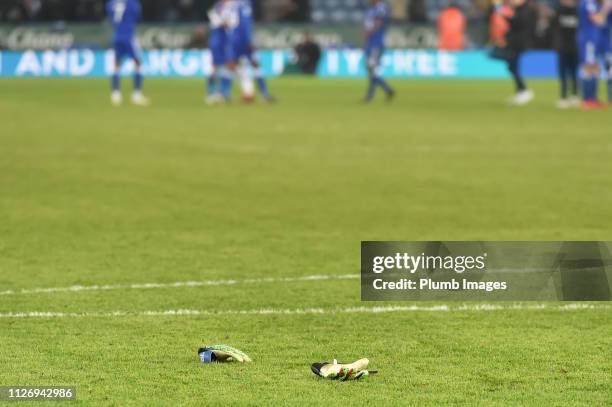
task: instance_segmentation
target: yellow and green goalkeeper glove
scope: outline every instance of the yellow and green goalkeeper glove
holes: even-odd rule
[[[236,362],[243,363],[252,361],[250,357],[243,352],[235,348],[225,345],[213,345],[198,349],[198,354],[202,363],[215,363]]]
[[[375,371],[368,371],[367,369],[369,361],[366,357],[350,364],[343,364],[339,363],[334,359],[333,363],[325,362],[311,364],[311,370],[317,375],[324,378],[343,381],[350,380],[357,380],[365,377],[371,374],[378,373]]]

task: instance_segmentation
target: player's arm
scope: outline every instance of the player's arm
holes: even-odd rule
[[[231,30],[237,27],[239,23],[240,19],[239,13],[235,10],[229,10],[225,13],[224,13],[222,17],[223,25],[227,30]]]
[[[385,21],[387,17],[387,12],[385,8],[379,5],[376,9],[376,14],[372,26],[367,29],[366,33],[367,40],[368,39],[385,24]]]
[[[611,1],[606,1],[602,7],[598,12],[596,2],[592,1],[587,4],[587,12],[588,10],[590,20],[595,24],[599,26],[602,26],[606,24],[607,18],[609,13],[612,8]]]
[[[112,22],[114,19],[114,11],[113,7],[112,0],[109,0],[106,4],[106,15],[108,20]]]
[[[142,12],[142,7],[140,1],[136,1],[134,4],[134,14],[136,21],[140,21],[141,20]]]
[[[211,9],[208,13],[208,17],[209,23],[211,27],[218,27],[222,26],[221,16],[219,14],[215,9]]]
[[[377,16],[374,20],[374,21],[371,27],[370,26],[366,32],[366,37],[369,38],[377,31],[381,28],[384,23],[384,20],[382,16]]]
[[[589,15],[589,17],[593,23],[599,26],[603,26],[605,23],[606,19],[606,15],[601,13],[602,12],[597,12]]]

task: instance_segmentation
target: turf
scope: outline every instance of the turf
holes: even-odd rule
[[[110,107],[105,80],[0,80],[0,291],[99,284],[170,283],[178,281],[358,274],[360,240],[610,240],[611,233],[612,114],[605,112],[558,111],[553,106],[557,91],[555,82],[534,82],[538,99],[528,108],[508,108],[504,102],[510,84],[496,81],[396,81],[400,94],[394,104],[361,105],[362,82],[280,79],[271,84],[282,103],[275,105],[204,107],[201,81],[151,80],[146,87],[155,104],[147,109]],[[37,311],[67,313],[124,311],[130,315],[56,318],[0,318],[0,385],[76,385],[78,403],[126,405],[279,404],[411,404],[612,405],[610,309],[473,311],[303,315],[145,316],[141,312],[188,309],[216,311],[321,308],[327,311],[360,305],[358,279],[217,286],[0,295],[0,314]],[[368,356],[379,374],[357,383],[322,382],[309,373],[309,363],[334,358],[345,360]],[[203,366],[194,351],[205,343],[229,343],[251,354],[256,363],[246,366]]]

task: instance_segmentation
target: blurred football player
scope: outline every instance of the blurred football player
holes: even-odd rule
[[[114,51],[114,65],[111,83],[112,87],[111,102],[115,105],[121,105],[122,99],[120,80],[120,71],[122,62],[127,58],[131,59],[134,63],[134,68],[133,91],[131,100],[133,104],[141,106],[148,106],[149,100],[142,93],[143,82],[141,53],[135,37],[136,32],[136,28],[141,16],[141,6],[139,0],[110,0],[107,4],[107,14],[113,25],[114,29],[113,45]]]
[[[229,101],[231,97],[231,91],[233,78],[236,66],[233,44],[233,35],[239,23],[239,11],[237,2],[233,0],[218,0],[210,10],[208,14],[209,20],[209,47],[212,57],[212,71],[208,79],[207,95],[206,102],[212,104]]]
[[[509,9],[509,13],[504,16],[508,23],[508,30],[505,37],[505,49],[507,60],[508,68],[513,78],[515,85],[515,94],[510,101],[510,105],[520,106],[528,104],[535,98],[534,92],[528,88],[523,76],[520,62],[524,53],[527,48],[531,16],[530,8],[526,0],[510,0],[505,2]]]
[[[381,69],[381,62],[385,47],[385,34],[390,18],[388,5],[382,0],[369,0],[369,5],[366,11],[365,18],[366,41],[365,52],[365,56],[369,79],[369,85],[365,101],[367,103],[371,102],[375,95],[377,87],[381,87],[387,95],[387,100],[392,100],[396,93],[383,78],[380,73]]]
[[[239,23],[233,35],[234,56],[237,61],[237,72],[240,79],[244,102],[251,102],[254,98],[255,91],[251,77],[249,75],[249,66],[253,69],[258,88],[265,101],[273,102],[274,98],[270,95],[264,75],[259,62],[255,54],[255,50],[253,38],[253,32],[254,18],[253,13],[252,0],[237,0],[239,13]]]
[[[602,52],[604,57],[605,75],[607,82],[607,89],[608,103],[612,104],[612,0],[608,0],[606,9],[607,13],[606,23],[605,24],[602,31]]]
[[[577,41],[576,37],[579,23],[578,18],[577,4],[576,0],[560,0],[556,13],[554,21],[554,43],[558,58],[558,71],[560,86],[560,98],[556,104],[558,108],[565,109],[580,106],[580,101],[578,86],[578,67],[579,63]]]
[[[578,44],[581,69],[580,73],[583,92],[583,100],[582,107],[587,110],[603,108],[603,104],[598,99],[598,79],[600,75],[600,65],[603,55],[602,49],[604,29],[603,28],[606,22],[609,6],[606,2],[605,6],[599,0],[580,0],[578,10],[579,21],[578,38]]]

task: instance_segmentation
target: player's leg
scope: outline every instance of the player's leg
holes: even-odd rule
[[[606,94],[607,98],[607,102],[612,103],[612,38],[609,31],[606,29],[601,34],[601,38],[599,43],[599,47],[596,51],[597,54],[596,57],[601,60],[604,69],[602,77],[605,79],[606,83],[607,92]]]
[[[580,74],[582,86],[583,108],[588,109],[601,107],[598,100],[598,78],[600,74],[599,65],[597,59],[596,45],[594,41],[585,41],[580,44],[580,59],[581,65],[580,70]]]
[[[373,100],[377,87],[381,87],[385,92],[388,99],[392,99],[395,94],[394,90],[384,79],[380,73],[380,64],[383,52],[382,48],[372,48],[366,50],[366,57],[369,80],[369,84],[365,102],[369,102]]]
[[[140,49],[138,45],[135,41],[130,44],[130,52],[134,65],[133,89],[132,98],[132,103],[136,105],[143,106],[147,106],[150,104],[150,100],[143,95],[143,87],[144,79],[142,71],[142,59]]]
[[[508,68],[513,78],[515,86],[515,91],[517,94],[526,90],[526,86],[524,81],[519,71],[519,53],[515,53],[510,56],[508,63]]]
[[[382,87],[382,88],[386,94],[388,101],[392,100],[395,95],[395,91],[388,83],[383,77],[381,73],[380,73],[382,69],[381,64],[384,51],[383,49],[380,49],[380,53],[378,59],[378,64],[377,68],[374,72],[376,81],[377,81],[378,85]]]
[[[558,74],[560,86],[560,99],[557,103],[557,108],[569,108],[568,91],[568,63],[567,54],[562,52],[558,52]]]
[[[119,59],[115,58],[113,70],[111,77],[111,103],[116,106],[122,105],[121,83],[120,74],[120,66],[121,64]]]
[[[582,89],[583,101],[588,102],[597,102],[598,100],[597,89],[598,91],[598,86],[599,66],[595,64],[583,64],[581,67],[581,75]]]
[[[236,62],[236,66],[235,70],[242,95],[243,102],[248,103],[254,102],[255,94],[255,87],[250,73],[248,57],[248,47],[244,41],[234,38],[235,42],[232,44],[234,56],[233,56]]]
[[[210,74],[207,78],[206,101],[209,104],[214,104],[220,101],[220,89],[219,74],[221,67],[216,65],[213,63]]]
[[[142,72],[142,63],[140,59],[136,58],[132,61],[134,61],[134,73],[133,84],[132,103],[136,105],[142,106],[146,106],[150,104],[150,100],[144,96],[142,91],[143,87],[144,78]]]
[[[255,87],[254,82],[251,75],[249,67],[250,63],[245,58],[241,58],[236,69],[236,73],[240,84],[240,88],[242,93],[242,98],[243,102],[248,103],[254,102],[255,94]]]
[[[220,71],[220,91],[223,101],[227,102],[231,101],[231,97],[233,80],[236,74],[237,61],[235,48],[232,44],[231,39],[228,39],[223,45],[221,51],[225,62]]]
[[[121,43],[115,43],[113,47],[114,57],[114,62],[113,71],[111,75],[111,103],[116,106],[122,105],[121,83],[120,72],[121,66],[121,62],[123,58],[125,52]]]
[[[607,80],[607,91],[608,103],[612,103],[612,50],[608,50],[606,53],[605,58],[606,82]]]
[[[271,94],[269,90],[265,76],[263,70],[259,61],[255,55],[253,49],[253,47],[249,45],[248,59],[250,63],[253,68],[256,82],[260,93],[265,100],[269,102],[275,102],[276,100]]]
[[[568,56],[568,65],[571,83],[571,91],[570,102],[573,107],[578,106],[580,101],[579,96],[579,84],[578,77],[579,59],[578,54],[575,52]]]
[[[235,75],[237,62],[232,60],[224,65],[220,71],[220,81],[221,85],[220,88],[220,92],[225,102],[231,101],[231,96],[233,80]]]
[[[376,77],[375,72],[377,65],[376,55],[374,55],[375,51],[372,47],[367,47],[365,51],[365,55],[366,67],[368,71],[368,86],[367,93],[365,98],[365,102],[368,103],[372,101],[375,96],[376,92],[377,85],[375,77]]]
[[[561,52],[558,54],[559,62],[558,66],[559,72],[559,82],[561,86],[561,100],[558,102],[567,102],[567,92],[568,78],[567,73],[568,75],[567,62],[567,55]]]
[[[206,103],[210,105],[219,103],[223,101],[223,97],[221,91],[221,80],[220,76],[224,66],[226,63],[226,56],[222,44],[219,42],[212,42],[209,47],[212,60],[212,68],[210,74],[207,79],[207,90]]]
[[[526,105],[534,99],[534,93],[528,89],[520,70],[520,61],[522,53],[514,51],[509,54],[508,63],[508,68],[514,80],[516,92],[510,103],[516,105]]]

